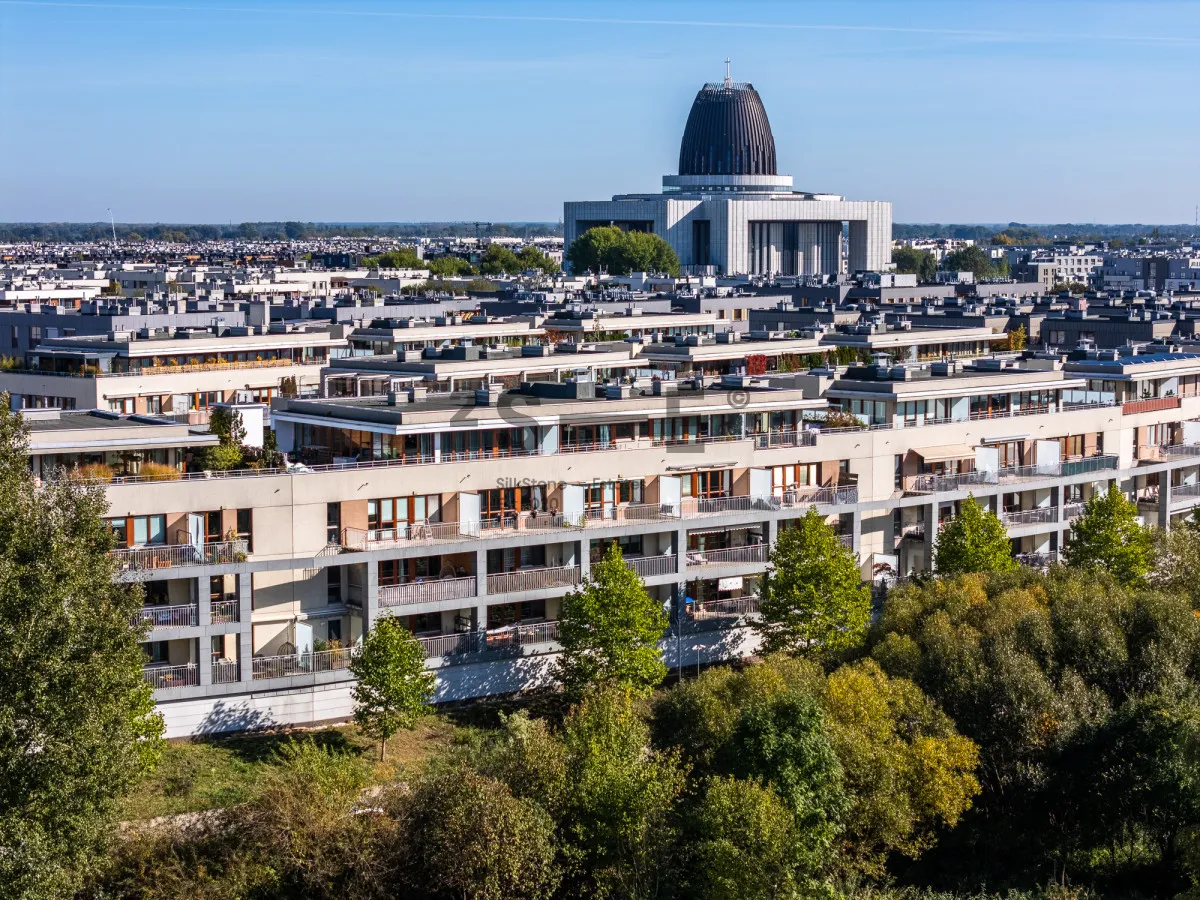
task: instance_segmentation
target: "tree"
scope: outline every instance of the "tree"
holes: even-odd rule
[[[409,247],[400,247],[374,257],[363,258],[363,264],[370,268],[399,269],[422,269],[427,268],[425,261],[418,256],[415,250]]]
[[[692,834],[689,843],[690,896],[710,900],[754,900],[794,896],[799,893],[798,874],[800,863],[796,849],[801,843],[791,811],[773,789],[758,781],[715,776],[705,783],[703,796],[692,817]]]
[[[614,264],[616,255],[624,239],[624,231],[614,226],[599,226],[587,230],[573,241],[564,255],[575,273],[591,272],[599,274],[607,270]]]
[[[1110,572],[1121,584],[1129,585],[1143,578],[1149,572],[1151,557],[1151,541],[1149,531],[1137,522],[1137,506],[1125,498],[1115,483],[1111,483],[1107,492],[1095,492],[1086,504],[1082,515],[1072,523],[1069,541],[1065,550],[1065,562],[1071,567],[1086,570],[1100,570]]]
[[[971,572],[996,572],[1009,570],[1018,565],[1011,555],[1011,545],[1003,524],[991,510],[983,508],[972,495],[961,503],[959,513],[938,531],[934,552],[936,569],[939,575],[947,576]]]
[[[1000,272],[986,252],[977,246],[972,245],[947,254],[942,261],[942,269],[949,271],[971,271],[977,279],[996,277]]]
[[[103,848],[111,832],[116,804],[154,765],[162,746],[162,724],[143,674],[142,628],[131,625],[143,601],[139,586],[116,582],[112,535],[102,518],[108,510],[103,487],[64,477],[36,485],[26,462],[27,428],[4,394],[0,401],[0,698],[0,880],[6,896],[28,898],[69,896]]]
[[[769,566],[760,583],[760,621],[756,626],[768,652],[782,650],[794,653],[832,652],[855,646],[861,641],[867,625],[870,609],[870,590],[862,581],[854,552],[846,546],[815,508],[810,508],[806,515],[780,531],[770,553]]]
[[[679,261],[673,249],[660,236],[645,232],[626,232],[614,226],[601,226],[588,230],[573,241],[565,256],[574,272],[607,273],[611,275],[627,275],[634,271],[644,271],[675,276],[679,275]]]
[[[459,257],[447,254],[442,256],[424,260],[424,268],[428,269],[433,276],[443,278],[478,274],[478,270],[466,260]]]
[[[562,875],[555,861],[554,822],[544,809],[531,800],[518,798],[502,783],[462,766],[435,772],[419,782],[410,800],[397,802],[408,842],[406,851],[413,863],[410,886],[422,895],[473,898],[477,900],[544,900],[553,894]]]
[[[591,566],[591,572],[582,585],[563,599],[559,619],[559,639],[562,649],[557,665],[558,675],[569,695],[579,698],[587,686],[597,684],[621,685],[639,694],[647,694],[667,675],[658,644],[668,624],[668,619],[662,605],[648,594],[641,577],[626,564],[618,545],[614,540],[602,559]]]
[[[1182,527],[1176,527],[1169,530],[1155,530],[1152,535],[1153,557],[1147,580],[1150,585],[1161,590],[1177,593],[1189,599],[1193,609],[1200,609],[1200,532],[1197,528],[1194,513],[1192,519]]]
[[[1007,333],[1007,350],[1016,352],[1024,350],[1027,344],[1027,333],[1024,324],[1020,324],[1017,328]]]
[[[631,689],[607,687],[590,691],[565,720],[562,736],[569,789],[561,826],[564,838],[570,845],[569,857],[579,860],[580,876],[567,896],[655,897],[670,883],[678,870],[678,806],[686,785],[686,772],[674,751],[651,749],[648,729]]]
[[[480,263],[480,270],[483,275],[490,276],[519,273],[523,267],[521,262],[511,250],[500,244],[492,243],[487,248]]]
[[[235,410],[224,406],[212,408],[209,421],[209,430],[218,437],[218,445],[205,448],[198,456],[200,466],[205,470],[224,471],[238,469],[243,466],[247,453],[244,443],[246,432],[239,413]]]
[[[1158,715],[1135,710],[1166,709],[1155,698],[1193,694],[1200,669],[1200,623],[1185,597],[1121,587],[1109,574],[1058,567],[1046,575],[1023,567],[1008,573],[967,575],[902,586],[891,593],[868,642],[870,654],[891,678],[910,678],[952,718],[959,732],[978,745],[980,794],[971,813],[923,859],[931,867],[957,871],[974,882],[997,877],[1041,880],[1049,867],[1093,865],[1087,861],[1108,858],[1127,821],[1134,836],[1142,827],[1135,820],[1180,823],[1182,797],[1155,790],[1156,799],[1124,793],[1139,777],[1121,774],[1113,763],[1122,757],[1132,762],[1131,743],[1113,750],[1117,735],[1130,733],[1128,723],[1136,719],[1148,726]],[[1154,750],[1138,751],[1144,761],[1157,758],[1180,774],[1178,746],[1188,731],[1162,727]],[[1127,809],[1125,819],[1102,818],[1097,806]],[[1173,862],[1164,854],[1158,864],[1169,872]],[[1179,709],[1156,720],[1165,727]]]
[[[392,617],[379,619],[363,640],[361,649],[351,662],[350,669],[356,681],[353,691],[355,706],[354,720],[364,732],[380,742],[380,760],[385,758],[386,742],[402,728],[411,729],[428,710],[434,694],[435,678],[425,667],[425,652],[411,632]]]
[[[903,274],[916,274],[921,283],[931,282],[936,279],[937,263],[932,253],[905,246],[896,248],[893,252],[892,261],[897,266],[897,272]]]

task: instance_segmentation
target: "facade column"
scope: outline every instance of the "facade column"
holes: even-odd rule
[[[856,510],[851,513],[851,530],[852,542],[851,549],[857,554],[861,556],[862,538],[862,513]]]
[[[370,559],[365,565],[364,593],[362,606],[363,614],[363,631],[365,636],[375,624],[380,615],[379,594],[378,562]]]
[[[1064,544],[1063,537],[1064,531],[1067,525],[1064,500],[1066,492],[1064,486],[1056,485],[1051,488],[1051,502],[1055,510],[1055,519],[1057,526],[1052,533],[1052,543],[1051,550],[1055,552],[1062,550]]]
[[[236,575],[239,604],[238,656],[241,682],[250,683],[253,679],[253,627],[252,620],[253,602],[252,573],[244,572]]]
[[[1160,481],[1158,493],[1158,527],[1164,530],[1170,530],[1170,510],[1173,488],[1171,484],[1171,471],[1161,472],[1159,477]]]
[[[193,589],[195,593],[195,601],[197,608],[197,624],[202,627],[212,625],[211,610],[211,597],[208,588],[208,576],[201,576],[193,579]]]
[[[487,549],[477,549],[476,553],[475,564],[476,583],[475,630],[481,632],[486,631],[487,621],[487,598],[488,594],[487,573]]]
[[[932,572],[934,568],[934,548],[937,536],[939,503],[935,500],[924,506],[925,525],[924,534],[925,569]]]

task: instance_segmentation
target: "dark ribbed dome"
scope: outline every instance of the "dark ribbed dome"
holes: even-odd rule
[[[708,83],[697,93],[688,118],[680,149],[679,175],[776,175],[776,154],[773,136],[764,106],[757,92],[750,83]]]

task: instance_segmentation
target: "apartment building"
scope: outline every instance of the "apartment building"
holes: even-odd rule
[[[208,410],[215,404],[237,401],[267,403],[282,391],[306,393],[319,389],[322,368],[333,358],[349,352],[348,328],[342,325],[277,323],[268,327],[251,325],[165,328],[115,332],[102,336],[44,337],[21,359],[0,370],[0,391],[9,392],[18,408],[103,409],[122,413],[191,415],[192,422],[206,421]]]

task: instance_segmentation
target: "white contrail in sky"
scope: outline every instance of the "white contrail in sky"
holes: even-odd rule
[[[1200,38],[1183,36],[1072,32],[1049,33],[858,24],[814,24],[774,22],[716,21],[703,20],[466,13],[409,12],[379,10],[291,7],[289,13],[323,16],[433,20],[456,20],[668,27],[718,28],[831,32],[857,32],[966,38],[1001,43],[1041,44],[1068,41],[1096,41],[1127,44],[1190,46],[1200,45]],[[0,0],[0,6],[13,6],[173,12],[258,14],[276,15],[281,8],[176,5],[170,4],[135,4],[60,0]]]

